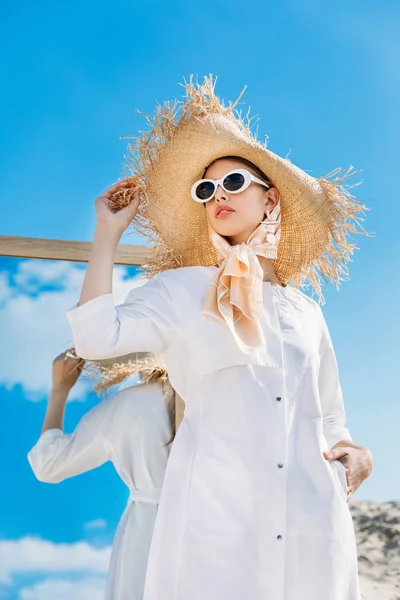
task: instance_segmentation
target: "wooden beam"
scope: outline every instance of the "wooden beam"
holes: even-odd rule
[[[21,258],[33,258],[83,262],[87,262],[91,245],[89,242],[83,242],[35,238],[4,236],[0,236],[0,256],[16,257]],[[121,245],[118,247],[115,264],[140,266],[146,263],[149,257],[150,252],[150,248],[146,246],[126,245]]]

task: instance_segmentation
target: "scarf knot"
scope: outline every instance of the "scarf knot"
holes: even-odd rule
[[[266,220],[261,223],[249,238],[247,242],[231,246],[228,241],[217,233],[209,223],[209,232],[210,238],[218,254],[219,267],[213,282],[206,295],[203,309],[203,313],[226,323],[233,334],[241,350],[248,354],[265,344],[265,340],[260,321],[263,305],[263,270],[258,257],[271,258],[276,258],[277,246],[280,235],[280,210],[278,205]]]

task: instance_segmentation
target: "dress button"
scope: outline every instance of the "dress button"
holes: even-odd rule
[[[283,468],[283,464],[282,463],[278,463],[278,465],[276,465],[280,468]]]
[[[276,401],[281,401],[282,398],[278,396],[277,398],[276,396]]]
[[[282,540],[282,535],[278,535],[277,538],[277,540]]]

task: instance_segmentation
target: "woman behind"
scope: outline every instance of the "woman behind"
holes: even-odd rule
[[[64,434],[63,429],[63,417],[67,399],[81,372],[82,361],[68,351],[55,359],[52,374],[52,388],[40,439],[28,454],[28,459],[37,478],[42,482],[57,483],[111,461],[120,477],[130,490],[129,501],[120,521],[113,544],[105,595],[105,600],[142,600],[148,555],[165,471],[174,427],[173,416],[174,393],[164,373],[158,368],[150,367],[148,359],[142,370],[145,375],[139,384],[125,389],[103,400],[83,417],[73,434]],[[97,384],[99,388],[113,385],[118,368],[109,368],[102,367],[101,374],[105,382]],[[126,377],[129,368],[125,366],[123,370]],[[123,378],[119,368],[118,381]]]
[[[356,231],[361,207],[337,181],[317,180],[260,144],[230,106],[223,106],[215,96],[213,83],[209,78],[203,86],[187,85],[187,95],[178,112],[172,103],[158,109],[151,131],[138,140],[132,163],[138,168],[131,180],[113,187],[96,201],[97,226],[79,305],[68,313],[78,353],[90,359],[104,358],[135,351],[163,352],[172,386],[185,401],[185,417],[177,433],[169,459],[149,559],[144,599],[156,600],[359,600],[356,545],[352,521],[347,501],[371,470],[370,452],[352,442],[346,421],[334,350],[321,308],[293,286],[306,278],[319,293],[319,276],[339,282],[353,248],[347,233]],[[115,253],[121,234],[133,218],[158,240],[150,270],[158,273],[145,285],[130,292],[124,304],[115,308],[112,299],[112,272]]]

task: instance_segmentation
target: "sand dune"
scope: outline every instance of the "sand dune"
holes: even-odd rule
[[[386,583],[374,581],[366,577],[361,576],[360,579],[362,598],[362,600],[396,600],[400,599],[400,591],[399,586],[396,586],[390,583]]]
[[[400,502],[362,502],[353,500],[350,504],[350,508],[353,518],[357,538],[360,580],[363,600],[400,600]]]

